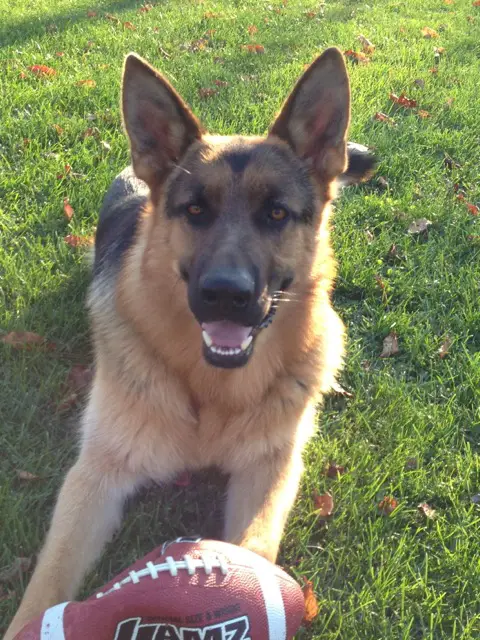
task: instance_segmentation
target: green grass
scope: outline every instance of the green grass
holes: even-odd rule
[[[354,397],[330,397],[319,420],[320,431],[306,452],[307,474],[285,537],[279,562],[296,576],[313,580],[321,610],[314,624],[297,637],[351,640],[422,639],[474,640],[480,638],[480,506],[471,500],[480,490],[480,388],[479,221],[454,194],[453,183],[463,184],[468,202],[479,204],[480,120],[478,85],[480,78],[479,10],[468,0],[441,0],[313,1],[246,0],[238,2],[160,0],[148,13],[139,13],[140,3],[72,0],[0,0],[0,330],[34,330],[57,344],[56,351],[16,351],[0,343],[0,568],[11,564],[16,556],[34,556],[42,543],[55,495],[76,451],[76,411],[56,413],[71,364],[91,362],[84,302],[89,270],[83,254],[63,243],[65,234],[92,234],[102,197],[114,175],[128,163],[127,145],[119,124],[119,79],[123,56],[132,49],[162,69],[212,132],[263,134],[303,66],[328,45],[357,49],[360,32],[377,46],[369,65],[350,65],[353,100],[351,139],[376,147],[388,187],[382,189],[375,181],[344,193],[337,206],[334,237],[340,267],[335,302],[349,329],[348,357],[343,382]],[[188,488],[150,489],[127,509],[125,525],[87,581],[85,593],[106,581],[113,573],[168,537],[197,532],[213,536],[219,527],[223,484],[206,472]],[[27,576],[18,576],[0,585],[0,633],[5,627],[19,601]],[[330,522],[321,522],[313,512],[312,491],[332,491],[336,509]],[[431,117],[422,119],[413,111],[395,108],[388,98],[391,91],[412,96]],[[379,359],[383,338],[391,331],[398,333],[400,352],[396,358]],[[424,216],[433,222],[427,239],[408,235],[409,223]],[[393,495],[400,505],[390,517],[380,515],[376,506],[384,495]],[[322,473],[329,460],[346,466],[347,472],[335,481]],[[198,88],[214,86],[215,79],[229,82],[213,98],[201,99]],[[58,71],[53,77],[37,78],[26,67],[43,63]],[[416,509],[421,501],[436,509],[436,520],[426,520]],[[41,480],[22,484],[16,476],[17,468],[37,474]],[[449,355],[442,360],[437,352],[446,334],[453,340]],[[265,46],[265,55],[248,54],[241,46],[253,42]],[[394,117],[396,127],[371,119],[377,110]],[[70,223],[64,218],[63,198],[68,197],[76,213]],[[435,75],[433,46],[446,47]],[[420,34],[425,25],[437,30],[439,37],[429,41]],[[450,173],[443,164],[446,153],[461,165]],[[207,39],[204,49],[190,51],[192,41]],[[98,127],[98,136],[82,137],[87,127]],[[96,87],[76,86],[84,79],[94,79]],[[120,25],[105,18],[105,12],[120,17]],[[401,258],[388,257],[394,243]],[[249,36],[248,25],[256,25],[259,33]],[[71,173],[58,180],[67,163]],[[383,295],[375,276],[386,284]],[[129,20],[137,30],[121,26]],[[424,89],[413,83],[422,78]]]

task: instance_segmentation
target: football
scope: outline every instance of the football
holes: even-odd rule
[[[58,604],[30,623],[16,636],[16,640],[286,640],[292,639],[299,628],[304,614],[304,599],[302,590],[295,580],[277,566],[248,550],[231,544],[210,540],[181,538],[164,544],[125,570],[85,601]]]

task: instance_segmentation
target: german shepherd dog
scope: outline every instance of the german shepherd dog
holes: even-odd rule
[[[314,431],[315,407],[334,382],[343,360],[344,327],[329,301],[335,267],[329,240],[329,209],[338,183],[358,182],[371,173],[373,159],[364,148],[346,143],[350,112],[349,82],[342,54],[335,48],[326,50],[302,76],[265,137],[213,136],[204,133],[197,119],[164,77],[136,55],[128,55],[124,66],[122,104],[124,124],[130,143],[132,164],[115,179],[104,201],[97,232],[93,280],[88,299],[96,356],[95,378],[82,423],[81,451],[60,492],[49,534],[24,598],[5,638],[10,640],[27,621],[56,603],[72,599],[84,575],[120,523],[123,501],[146,481],[167,482],[180,472],[215,465],[230,476],[225,512],[224,538],[275,561],[284,525],[298,489],[302,471],[302,450]]]

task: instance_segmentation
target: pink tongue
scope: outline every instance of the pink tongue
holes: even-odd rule
[[[215,346],[234,348],[238,347],[239,348],[243,342],[249,335],[253,327],[247,327],[228,321],[218,321],[216,322],[204,323],[202,326],[203,330],[208,334]]]

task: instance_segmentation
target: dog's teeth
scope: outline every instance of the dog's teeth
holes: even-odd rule
[[[253,336],[249,335],[242,343],[241,346],[241,350],[246,351],[247,347],[248,348],[252,341],[253,340]]]
[[[234,349],[234,354],[237,355],[241,353],[241,349],[237,348]]]
[[[217,353],[220,351],[214,346],[211,346],[210,348],[212,352]]]
[[[202,334],[203,339],[208,348],[212,347],[213,342],[211,338],[206,332],[207,331],[203,331]]]

